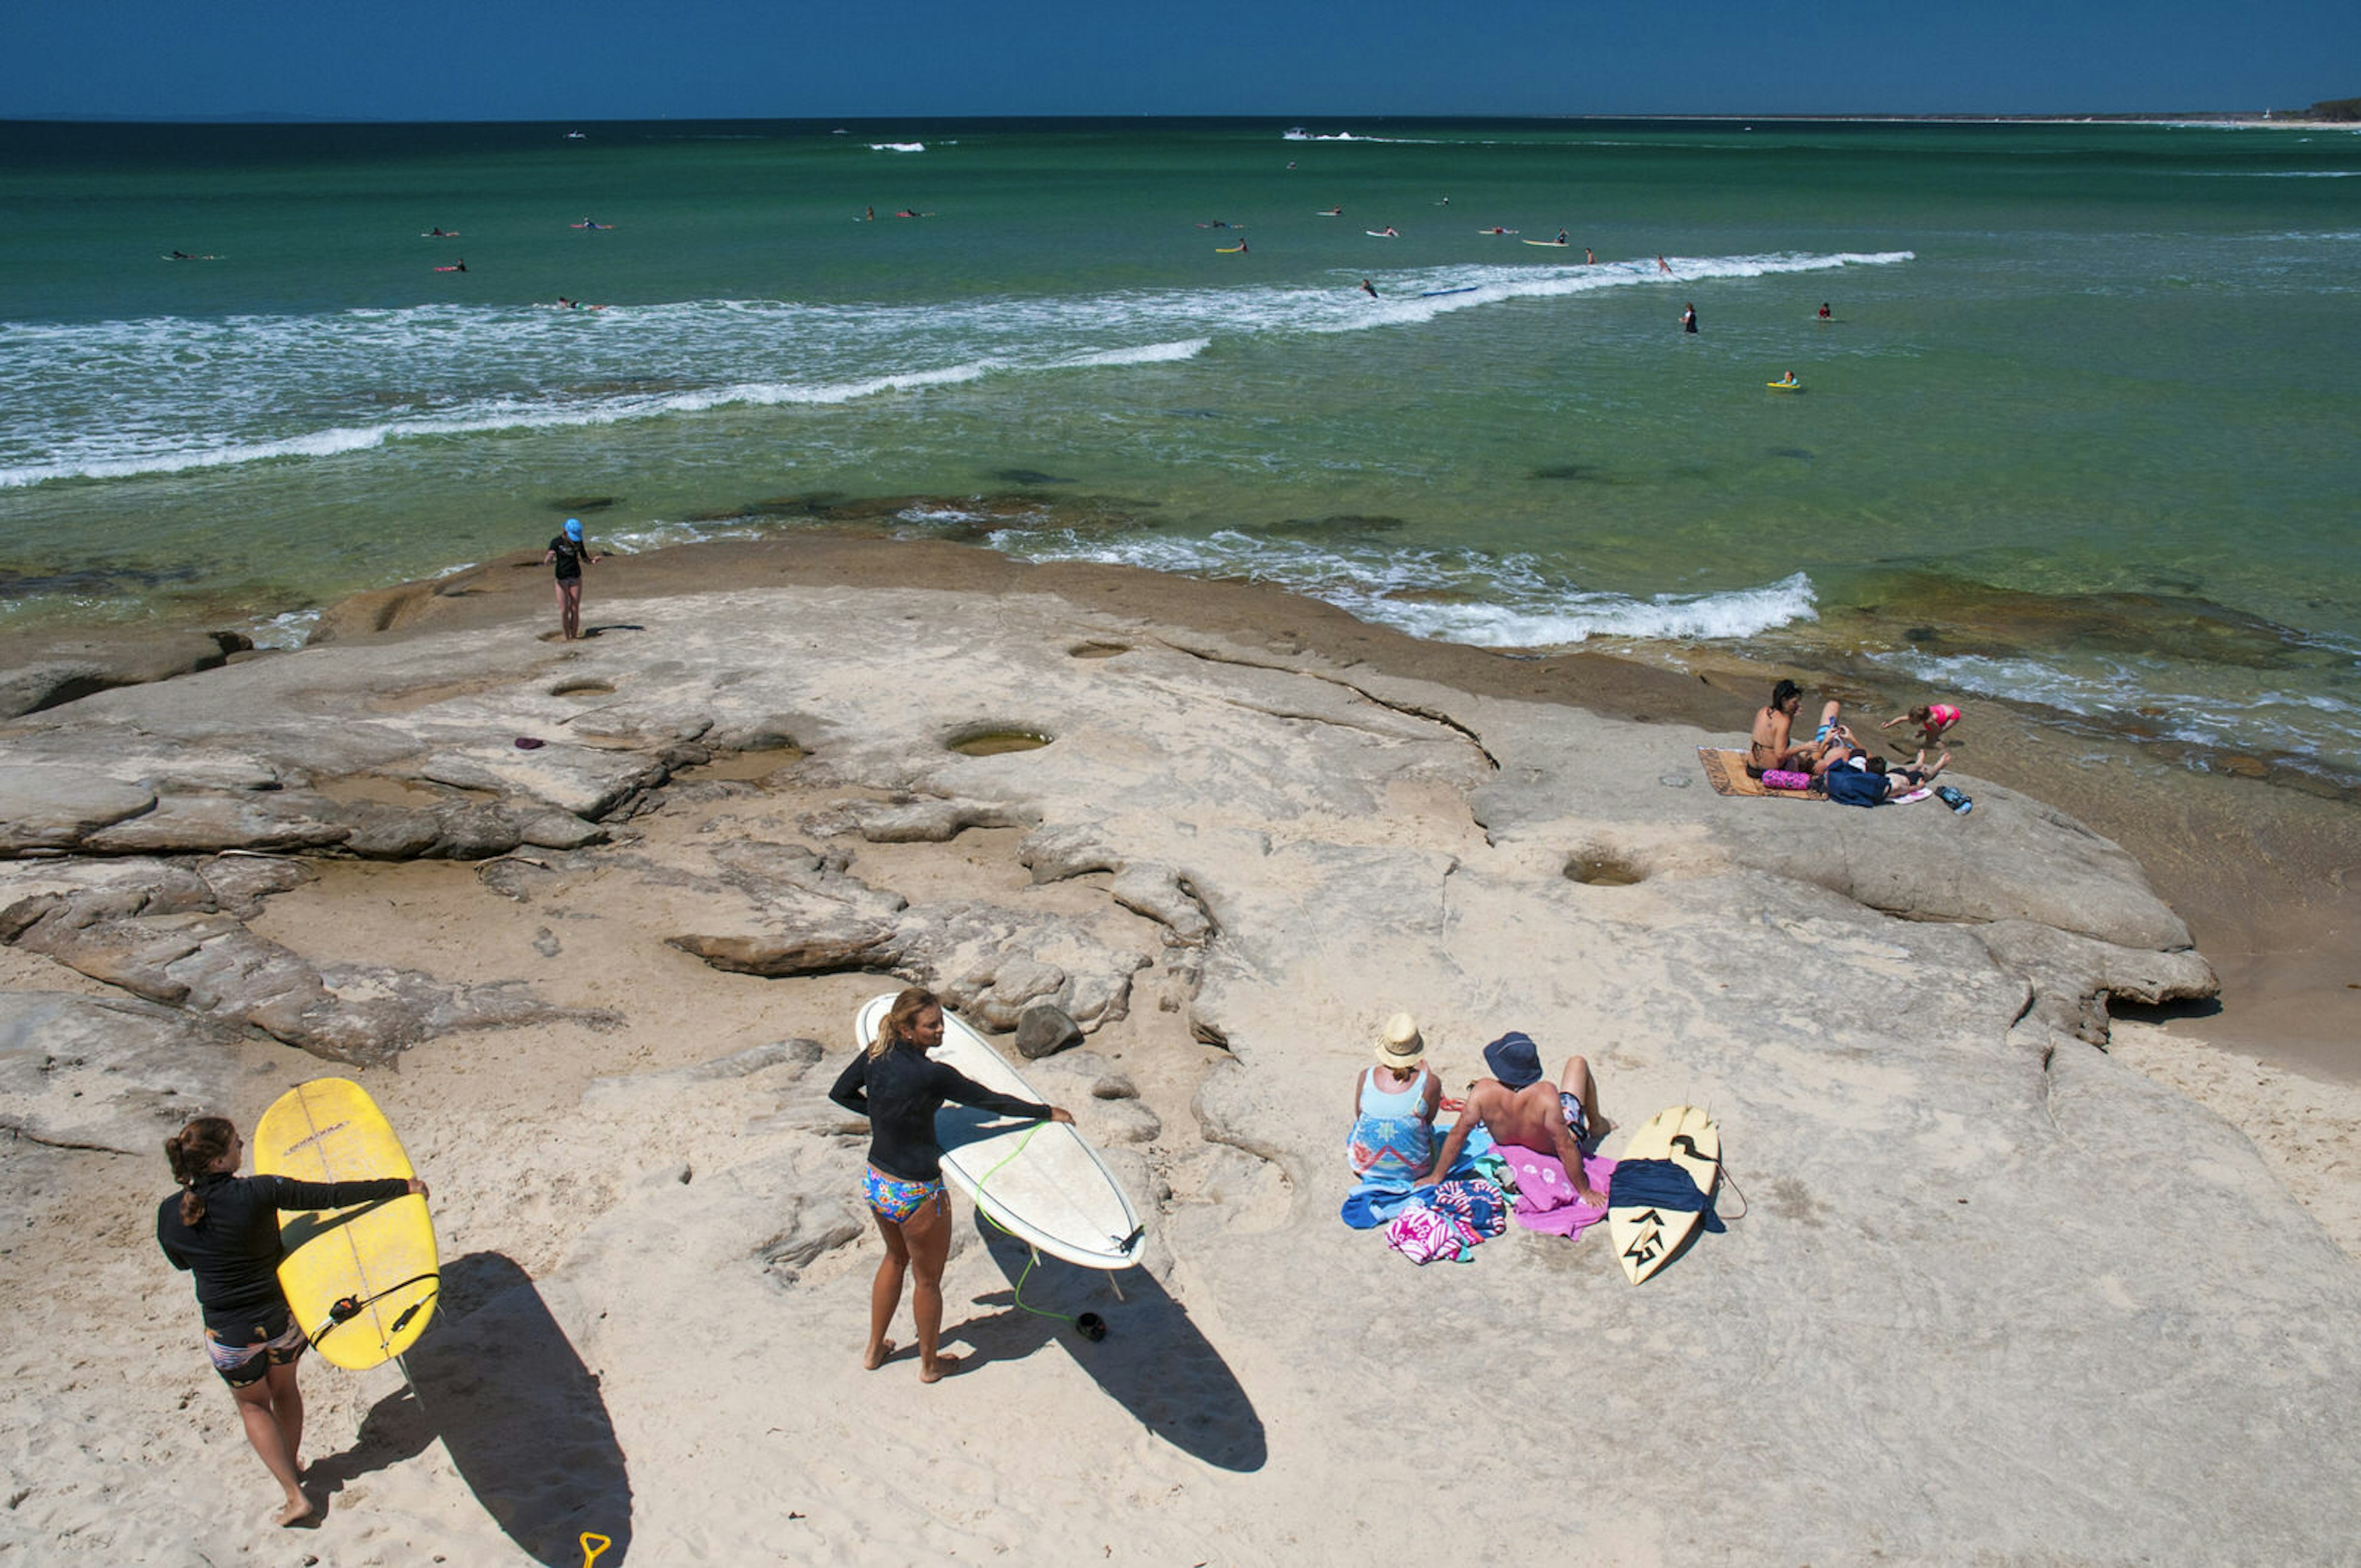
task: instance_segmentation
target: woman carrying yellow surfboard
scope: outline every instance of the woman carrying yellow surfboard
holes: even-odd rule
[[[297,1365],[308,1343],[304,1329],[294,1318],[276,1276],[282,1250],[278,1212],[323,1210],[428,1194],[426,1184],[416,1177],[307,1183],[281,1176],[236,1176],[245,1143],[227,1118],[194,1118],[164,1145],[180,1191],[159,1208],[158,1243],[175,1267],[192,1272],[211,1362],[233,1393],[247,1438],[285,1494],[285,1505],[275,1519],[284,1527],[310,1519],[316,1508],[298,1486],[303,1412]]]

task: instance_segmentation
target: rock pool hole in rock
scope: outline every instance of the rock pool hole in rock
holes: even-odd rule
[[[1085,660],[1100,660],[1110,659],[1130,651],[1129,645],[1112,641],[1088,641],[1071,647],[1068,651],[1071,657]]]
[[[944,742],[948,750],[966,756],[983,757],[1038,750],[1051,744],[1052,737],[1040,731],[1006,726],[963,730]]]
[[[560,681],[549,688],[549,696],[582,698],[615,694],[616,688],[610,682],[592,677],[582,677]]]
[[[717,752],[709,762],[676,770],[675,776],[684,782],[758,782],[802,760],[808,753],[791,740],[779,745],[743,751]]]
[[[1636,885],[1645,879],[1645,870],[1626,860],[1605,851],[1586,851],[1570,857],[1563,872],[1567,879],[1586,885],[1613,887]]]

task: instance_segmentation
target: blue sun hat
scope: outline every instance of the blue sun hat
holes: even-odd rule
[[[579,542],[583,536],[583,529],[580,521],[575,518],[569,518],[565,521],[564,529],[565,535],[571,541]]]
[[[1543,1075],[1537,1047],[1524,1033],[1513,1031],[1486,1046],[1483,1055],[1495,1078],[1513,1091],[1520,1091],[1540,1080]]]

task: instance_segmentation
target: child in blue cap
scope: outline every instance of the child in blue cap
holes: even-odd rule
[[[580,603],[583,567],[603,558],[587,549],[580,520],[568,517],[560,534],[551,540],[544,553],[544,565],[554,565],[563,640],[571,641],[580,639]]]

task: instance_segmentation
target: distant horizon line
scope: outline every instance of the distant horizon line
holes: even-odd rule
[[[96,114],[76,111],[0,113],[0,124],[336,126],[565,126],[760,123],[850,125],[1006,121],[1100,123],[1138,121],[1302,124],[1355,121],[1460,123],[1554,121],[1652,121],[1831,123],[2150,123],[2199,119],[2251,122],[2307,120],[2313,104],[2297,108],[2105,111],[2022,111],[1675,112],[1480,114],[1371,112],[1301,115],[1268,113],[1205,114],[872,113],[845,115],[659,115],[595,118],[355,117],[260,110],[211,115]]]

